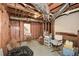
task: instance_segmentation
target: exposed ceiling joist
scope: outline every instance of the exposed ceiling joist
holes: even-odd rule
[[[27,4],[23,3],[17,3],[20,4],[22,7],[27,8],[31,8],[32,10],[35,9],[35,8]]]
[[[30,18],[38,20],[41,20],[43,18],[36,18],[35,19],[34,14],[27,12],[25,12],[21,10],[13,8],[7,7],[6,9],[9,15],[12,16],[23,17]]]
[[[50,4],[47,5],[49,6],[54,5],[52,4],[54,3],[50,3]]]
[[[52,15],[54,20],[60,15],[64,12],[69,10],[69,8],[76,8],[76,6],[75,5],[77,5],[78,3],[63,3],[61,4],[60,2],[59,4],[54,4],[54,7],[53,7],[53,3],[47,4],[47,3],[18,3],[18,5],[17,4],[13,6],[7,4],[6,6],[8,6],[8,7],[13,8],[16,10],[16,11],[13,10],[13,11],[9,11],[9,9],[8,9],[8,12],[10,12],[11,14],[16,14],[16,15],[21,16],[23,15],[24,17],[29,17],[33,19],[43,19],[43,15],[45,15],[45,17],[44,17],[45,19],[49,19],[50,17],[49,16],[50,15],[50,11],[54,11],[55,13],[54,13],[54,15]],[[42,16],[36,17],[36,15],[35,15],[37,13],[40,14]],[[19,8],[17,6],[19,6],[19,4],[20,4],[20,7]],[[23,7],[23,9],[21,8],[20,7]],[[55,12],[57,10],[57,12]],[[57,8],[59,8],[57,9]],[[17,9],[19,9],[17,10]],[[15,3],[14,3],[15,4]],[[50,6],[51,6],[51,7]],[[78,7],[78,6],[77,6]],[[50,7],[50,8],[49,8]],[[55,11],[54,10],[55,10]],[[40,17],[40,18],[39,18]]]
[[[65,12],[69,10],[71,8],[72,10],[72,6],[74,6],[78,4],[79,3],[71,4],[69,2],[69,6],[65,11]]]
[[[49,11],[51,11],[65,4],[63,3],[54,8]]]
[[[19,3],[20,5],[27,9],[31,12],[32,11],[34,13],[39,13],[41,16],[41,12],[39,12],[39,11],[35,9],[35,6],[34,8],[29,6],[27,2],[27,4],[23,3]],[[30,3],[29,2],[29,4],[30,4]],[[31,3],[31,5],[32,5],[32,4]]]
[[[75,5],[79,3],[75,3],[71,5],[70,6],[70,7]]]
[[[29,3],[24,3],[31,6],[34,8],[36,7],[32,4],[30,3]]]
[[[37,12],[41,14],[42,13],[38,11],[32,3],[24,3],[27,5],[31,6],[31,10],[32,9]]]
[[[54,14],[60,10],[62,6],[59,7],[51,11],[49,11],[53,14]]]
[[[9,4],[5,4],[5,6],[12,8],[21,10],[25,12],[28,12],[33,14],[37,14],[41,15],[41,14],[29,8],[27,8],[27,9],[23,7],[21,9],[17,4],[15,5]]]
[[[41,19],[39,18],[41,16],[41,14],[35,11],[34,13],[33,11],[30,11],[31,9],[28,10],[24,8],[20,8],[20,7],[18,7],[17,5],[16,6],[11,4],[9,5],[9,4],[4,4],[4,6],[6,6],[7,8],[10,8],[6,10],[11,14],[13,14],[13,15],[19,15],[19,16],[22,16],[25,17],[26,16],[26,17],[29,17],[34,19]],[[14,9],[14,10],[11,10],[11,9]],[[17,9],[18,11],[16,11]],[[20,11],[20,12],[19,12]]]
[[[36,20],[31,18],[28,18],[24,17],[26,18],[22,17],[10,16],[11,21],[12,20],[16,20],[29,22],[38,22],[42,23],[44,21],[40,20]]]
[[[26,7],[21,3],[17,3],[19,4],[23,7]]]
[[[55,14],[55,19],[57,17],[64,12],[69,5],[69,3],[65,3],[67,4],[63,4],[65,5]]]

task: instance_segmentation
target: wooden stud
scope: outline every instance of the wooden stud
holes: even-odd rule
[[[0,49],[1,47],[1,42],[2,36],[1,31],[2,33],[1,29],[2,27],[1,26],[2,22],[1,17],[2,13],[0,9]]]
[[[24,25],[23,21],[20,21],[20,40],[23,41],[24,39]]]
[[[51,33],[51,24],[52,23],[48,22],[48,32]]]
[[[55,25],[54,27],[54,22],[51,22],[51,29],[52,37],[54,37],[54,29]]]
[[[1,6],[2,6],[2,11],[0,15],[1,15],[0,20],[0,25],[1,23],[0,28],[0,38],[1,42],[0,40],[1,44],[0,43],[2,50],[3,48],[4,55],[8,54],[7,53],[7,47],[6,49],[7,44],[10,39],[9,34],[10,34],[9,29],[9,17],[7,12],[6,11],[4,6],[3,5],[0,5]]]

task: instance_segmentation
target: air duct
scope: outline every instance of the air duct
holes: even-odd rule
[[[45,3],[33,3],[33,4],[39,12],[43,13],[43,18],[45,21],[49,21],[49,9],[47,4]]]
[[[70,3],[67,3],[62,6],[64,7],[60,7],[62,8],[57,12],[54,14],[52,14],[52,18],[55,22],[55,19],[65,11],[69,4]]]

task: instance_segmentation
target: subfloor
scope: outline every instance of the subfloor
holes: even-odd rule
[[[54,51],[56,52],[50,52],[54,49],[53,48],[43,45],[42,45],[35,40],[33,40],[29,42],[22,42],[21,46],[28,46],[31,50],[32,48],[33,53],[34,51],[34,56],[61,56],[57,53],[59,52]]]

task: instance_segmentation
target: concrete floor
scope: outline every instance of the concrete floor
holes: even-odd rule
[[[22,41],[21,46],[27,46],[32,49],[33,53],[34,51],[34,56],[61,56],[56,52],[50,52],[54,49],[47,46],[43,45],[42,45],[35,40],[33,40],[29,42],[23,42]]]

